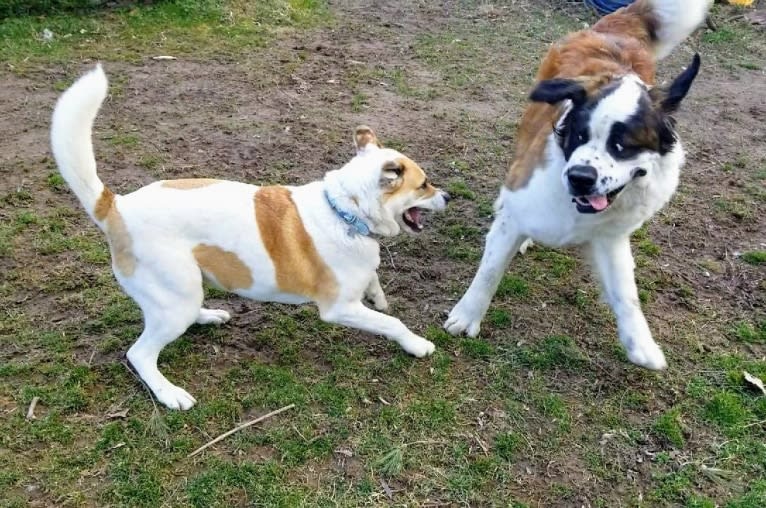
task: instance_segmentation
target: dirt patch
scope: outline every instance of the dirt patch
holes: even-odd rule
[[[351,132],[357,124],[370,124],[382,139],[421,163],[436,184],[464,184],[469,191],[444,214],[430,217],[427,231],[415,238],[405,236],[384,242],[380,277],[395,315],[419,333],[433,333],[472,278],[490,218],[488,211],[510,157],[514,130],[537,58],[565,26],[577,27],[582,20],[560,21],[561,12],[523,2],[479,7],[454,2],[333,2],[334,27],[286,34],[261,51],[208,61],[185,57],[173,62],[104,63],[113,87],[96,123],[95,145],[101,178],[116,192],[126,193],[157,179],[207,177],[258,183],[303,184],[344,163],[352,154]],[[676,75],[695,47],[712,54],[676,120],[688,153],[678,197],[649,224],[646,239],[659,248],[646,255],[637,239],[639,285],[648,293],[644,308],[657,341],[669,350],[672,371],[666,379],[631,368],[616,351],[615,326],[576,250],[563,254],[578,260],[560,274],[545,250],[536,249],[514,261],[509,273],[526,279],[531,289],[522,297],[497,298],[493,307],[511,318],[485,323],[483,336],[492,351],[491,361],[458,340],[443,343],[444,362],[458,387],[439,388],[459,399],[453,426],[479,434],[489,444],[501,433],[518,432],[526,441],[512,465],[495,465],[489,480],[474,480],[491,453],[478,445],[435,444],[404,465],[405,474],[388,480],[397,500],[479,504],[500,494],[544,506],[615,505],[657,488],[655,457],[662,446],[649,431],[656,416],[685,399],[686,382],[700,370],[699,355],[733,352],[752,359],[763,358],[763,345],[734,343],[730,331],[736,322],[764,319],[766,276],[763,267],[742,263],[739,252],[764,248],[766,233],[764,186],[766,178],[764,51],[753,53],[756,69],[728,64],[724,49],[696,40],[660,67],[661,80]],[[104,241],[69,192],[50,181],[55,172],[48,147],[48,120],[63,80],[71,80],[92,63],[42,69],[23,78],[7,74],[0,77],[4,99],[0,104],[0,217],[6,223],[24,223],[24,211],[40,217],[15,237],[12,254],[0,258],[3,277],[2,308],[35,327],[55,327],[77,336],[77,362],[103,370],[118,359],[142,325],[136,314],[110,326],[87,323],[108,318],[113,303],[86,295],[91,286],[117,291],[101,251]],[[327,379],[365,399],[390,390],[408,390],[394,408],[406,412],[410,399],[433,383],[441,364],[406,364],[380,339],[353,332],[311,328],[312,318],[298,310],[218,296],[212,302],[233,311],[234,320],[209,343],[208,332],[192,330],[193,343],[182,347],[208,361],[191,385],[225,384],[228,371],[244,364],[283,365],[312,366],[306,379]],[[394,435],[403,422],[389,415],[391,429],[371,431],[380,415],[350,396],[347,429],[327,457],[300,465],[287,478],[304,487],[334,490],[336,480],[375,491],[377,503],[387,502],[375,471],[377,459],[392,443],[352,438],[358,433]],[[549,336],[570,336],[586,360],[576,368],[533,364],[518,355]],[[361,343],[359,379],[331,379],[339,364],[334,348]],[[52,344],[31,341],[22,346],[6,343],[0,349],[3,363],[27,356],[44,357]],[[710,452],[704,426],[690,416],[696,435],[689,436],[685,453],[701,462]],[[493,405],[507,409],[512,416],[488,429],[477,428],[476,413]],[[272,338],[276,314],[300,323],[298,339]],[[271,444],[250,446],[241,458],[257,462],[281,460]],[[692,487],[719,501],[729,495],[714,480]],[[556,403],[569,408],[570,426],[562,426]],[[622,426],[639,429],[629,435],[604,435]],[[61,248],[49,247],[46,235],[61,234]],[[391,385],[365,383],[392,373]],[[0,394],[0,414],[15,403]],[[603,415],[601,401],[620,406]],[[536,399],[535,387],[555,399]],[[349,443],[353,456],[334,451]],[[40,496],[33,491],[25,498],[34,503]]]

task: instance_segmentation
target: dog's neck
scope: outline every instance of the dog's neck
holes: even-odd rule
[[[339,205],[336,199],[330,196],[327,190],[325,190],[324,195],[329,205],[339,218],[349,225],[349,234],[354,235],[358,234],[364,236],[369,236],[371,232],[367,223],[358,216],[353,213],[348,211]]]
[[[365,168],[344,166],[343,168],[326,173],[323,182],[324,190],[328,203],[333,202],[332,208],[342,211],[343,215],[335,211],[339,218],[350,224],[343,216],[354,217],[366,225],[371,235],[392,236],[399,233],[399,226],[393,218],[387,217],[387,212],[380,203],[380,183],[378,175],[371,177]]]
[[[356,193],[347,188],[343,184],[343,178],[339,175],[339,171],[331,171],[325,175],[324,182],[324,196],[329,206],[335,213],[338,218],[349,225],[349,230],[352,235],[358,234],[364,236],[369,236],[372,232],[372,221],[359,204],[359,198]]]

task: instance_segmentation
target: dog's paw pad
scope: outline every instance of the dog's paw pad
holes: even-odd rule
[[[169,383],[168,386],[155,392],[158,401],[160,402],[170,409],[179,410],[187,410],[194,406],[197,402],[195,398],[183,389]]]
[[[204,308],[200,310],[200,313],[196,321],[197,324],[210,324],[219,325],[227,322],[231,319],[231,315],[227,311],[218,309],[204,309]]]

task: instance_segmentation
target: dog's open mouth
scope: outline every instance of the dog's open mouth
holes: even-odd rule
[[[418,232],[422,231],[424,227],[422,209],[417,207],[413,207],[406,210],[402,215],[402,219],[405,224],[414,232]]]
[[[583,213],[588,213],[593,214],[602,212],[608,208],[623,189],[626,186],[622,186],[604,195],[575,196],[572,200],[576,205],[578,212]]]

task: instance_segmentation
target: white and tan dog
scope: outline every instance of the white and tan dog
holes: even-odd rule
[[[450,313],[444,327],[453,334],[464,333],[476,337],[493,295],[513,255],[530,239],[549,246],[585,245],[602,283],[603,294],[616,315],[620,339],[631,362],[654,370],[666,367],[665,355],[653,339],[639,303],[629,236],[668,202],[677,187],[684,154],[670,117],[685,97],[699,69],[699,57],[667,87],[654,87],[656,59],[664,57],[704,21],[712,0],[639,0],[601,19],[590,29],[571,34],[551,47],[541,65],[533,91],[519,127],[515,156],[496,202],[496,217],[488,235],[480,266],[469,289]]]
[[[358,127],[353,135],[358,154],[340,169],[328,172],[322,180],[298,187],[253,185],[214,179],[169,180],[156,182],[127,195],[115,195],[98,178],[91,137],[93,123],[107,92],[107,79],[99,66],[72,85],[58,101],[53,116],[51,137],[53,152],[60,171],[92,219],[107,234],[115,276],[128,295],[133,298],[143,311],[145,330],[127,353],[128,360],[159,401],[173,409],[189,409],[196,401],[187,391],[169,382],[157,368],[157,358],[163,347],[183,334],[191,324],[219,324],[230,320],[228,311],[203,308],[203,280],[242,296],[263,301],[290,303],[316,302],[323,320],[386,336],[411,354],[420,357],[433,353],[434,344],[412,332],[396,318],[365,307],[361,300],[367,296],[379,311],[388,306],[376,273],[379,263],[379,243],[369,235],[393,236],[403,229],[418,233],[423,227],[421,209],[443,210],[450,196],[430,184],[422,168],[399,152],[380,147],[374,132],[367,127]]]

